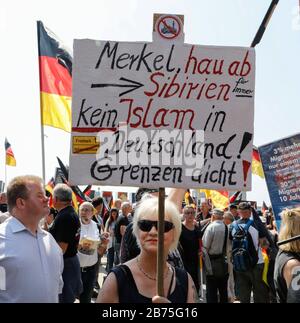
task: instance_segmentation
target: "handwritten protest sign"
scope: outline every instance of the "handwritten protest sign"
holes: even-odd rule
[[[262,162],[267,185],[273,210],[276,220],[278,229],[281,221],[280,214],[284,208],[300,207],[300,134],[296,134],[296,135],[276,141],[266,145],[259,147],[259,151]]]
[[[74,40],[73,90],[72,107],[72,145],[70,157],[70,181],[75,184],[121,185],[147,187],[180,187],[237,190],[251,190],[251,164],[253,129],[255,70],[255,52],[253,48],[237,47],[204,46],[165,42],[126,42],[86,40]]]

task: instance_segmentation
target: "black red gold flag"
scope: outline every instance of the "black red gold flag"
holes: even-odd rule
[[[42,21],[37,21],[38,38],[39,60],[40,86],[41,121],[43,125],[45,125],[58,128],[70,132],[71,130],[71,109],[72,87],[72,58],[70,54],[56,35],[43,25]]]

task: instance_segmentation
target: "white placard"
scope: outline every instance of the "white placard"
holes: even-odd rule
[[[179,187],[236,190],[251,190],[251,168],[254,108],[255,66],[255,52],[253,48],[237,47],[203,46],[165,42],[130,42],[85,40],[74,40],[73,88],[72,109],[72,145],[70,157],[70,179],[73,184],[121,185],[145,187]]]

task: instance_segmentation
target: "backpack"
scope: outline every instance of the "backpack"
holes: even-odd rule
[[[250,233],[248,232],[250,227],[253,223],[253,220],[250,219],[244,227],[240,225],[235,221],[232,223],[233,227],[236,231],[233,236],[232,245],[232,259],[233,267],[234,271],[239,272],[245,272],[254,268],[257,263],[258,259],[258,254],[256,250]]]

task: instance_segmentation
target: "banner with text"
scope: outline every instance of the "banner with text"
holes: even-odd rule
[[[73,88],[72,107],[72,138],[70,158],[70,181],[75,184],[121,185],[145,187],[180,187],[235,190],[250,190],[254,108],[255,66],[255,52],[253,48],[237,47],[203,46],[163,42],[128,42],[86,40],[74,40]]]
[[[300,134],[297,134],[290,137],[279,140],[263,146],[259,147],[259,151],[262,162],[267,185],[273,210],[279,228],[281,222],[280,214],[284,208],[300,207]]]

